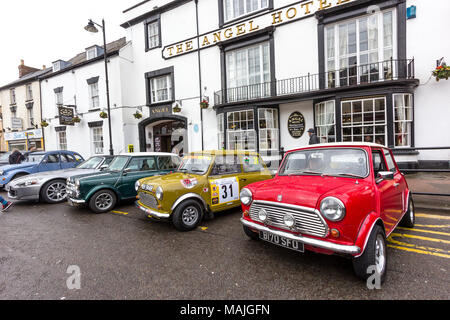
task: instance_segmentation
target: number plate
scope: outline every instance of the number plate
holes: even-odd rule
[[[259,235],[260,239],[277,245],[286,248],[299,252],[304,252],[304,244],[298,241],[293,240],[280,236],[269,233],[262,231],[260,231]]]

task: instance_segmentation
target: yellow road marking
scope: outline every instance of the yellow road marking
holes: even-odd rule
[[[415,224],[416,227],[434,228],[450,228],[450,225],[427,225]]]
[[[112,213],[115,213],[124,215],[128,215],[129,213],[118,211],[112,211]]]
[[[416,239],[426,241],[437,242],[441,243],[450,244],[450,241],[446,240],[439,239],[426,237],[418,236],[416,235],[404,234],[392,233],[389,239],[390,241],[391,237],[399,237],[412,239]]]
[[[208,228],[209,227],[199,227],[202,231],[206,231]]]
[[[433,219],[446,220],[450,220],[450,216],[433,215],[427,214],[417,214],[416,212],[415,216],[418,217],[429,218]]]
[[[427,230],[412,228],[397,227],[397,229],[402,230],[406,230],[419,232],[435,234],[439,235],[450,236],[450,233],[441,232],[435,231]]]
[[[434,252],[432,252],[424,250],[410,248],[392,245],[388,244],[387,246],[393,248],[406,251],[429,255],[441,257],[446,258],[450,258],[450,255]]]

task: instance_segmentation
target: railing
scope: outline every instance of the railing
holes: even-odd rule
[[[391,59],[374,63],[353,66],[323,73],[313,74],[292,78],[237,87],[224,89],[214,93],[215,105],[261,99],[270,97],[274,97],[297,94],[335,88],[355,86],[360,85],[387,81],[398,80],[414,79],[415,75],[414,63],[414,59],[398,60]]]

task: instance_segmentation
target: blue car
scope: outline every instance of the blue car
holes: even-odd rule
[[[47,171],[59,170],[71,168],[75,167],[84,160],[82,156],[76,152],[60,150],[62,151],[36,152],[30,153],[27,158],[20,164],[0,166],[0,188],[2,188],[11,181],[17,178],[30,174]]]

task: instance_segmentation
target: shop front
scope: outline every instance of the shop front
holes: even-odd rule
[[[31,148],[34,147],[37,151],[44,150],[44,145],[43,134],[42,129],[37,129],[35,130],[31,130],[20,132],[15,132],[5,133],[5,139],[8,151],[13,151],[11,150],[17,149],[21,151],[27,151]]]

